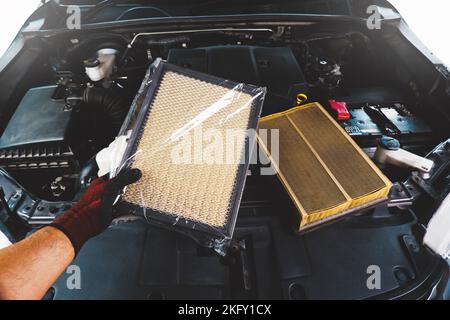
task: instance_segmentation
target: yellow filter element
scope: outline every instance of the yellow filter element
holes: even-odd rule
[[[224,234],[232,233],[248,166],[245,158],[252,143],[246,135],[248,129],[256,126],[265,90],[208,77],[204,78],[196,73],[194,77],[180,69],[169,68],[161,74],[161,78],[152,81],[159,81],[150,100],[149,109],[143,122],[139,129],[140,133],[135,142],[133,153],[137,153],[131,167],[141,169],[143,176],[139,182],[128,187],[123,198],[128,203],[141,208],[148,219],[156,218],[170,225],[185,227],[197,230],[204,228]]]
[[[299,217],[299,229],[310,227],[355,211],[355,209],[370,206],[370,204],[380,202],[387,197],[392,184],[375,165],[362,150],[333,119],[319,103],[312,103],[304,106],[297,107],[282,113],[272,115],[262,118],[259,125],[263,129],[279,129],[280,142],[278,162],[272,157],[270,147],[260,140],[260,145],[272,160],[273,164],[278,170],[278,176],[292,199],[298,211]]]

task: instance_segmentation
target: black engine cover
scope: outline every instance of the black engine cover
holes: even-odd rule
[[[306,81],[295,57],[289,47],[273,47],[273,48],[249,46],[216,46],[212,47],[192,49],[173,49],[169,51],[168,62],[184,67],[223,78],[239,82],[261,86],[266,86],[268,90],[263,110],[264,115],[280,111],[292,107],[295,103],[295,98],[298,93],[306,93],[307,89]]]

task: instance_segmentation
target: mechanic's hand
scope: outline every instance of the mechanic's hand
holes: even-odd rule
[[[71,241],[77,254],[84,243],[91,238],[103,232],[111,224],[113,217],[113,212],[112,207],[118,195],[125,186],[137,182],[141,177],[141,172],[137,169],[131,169],[123,172],[110,181],[105,178],[99,178],[95,179],[76,205],[62,215],[55,219],[50,226],[54,227],[62,231]]]

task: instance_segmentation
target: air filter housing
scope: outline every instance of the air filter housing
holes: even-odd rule
[[[233,231],[247,172],[255,135],[248,134],[248,129],[256,129],[265,93],[265,89],[237,83],[191,71],[162,62],[151,77],[151,84],[143,90],[141,97],[137,98],[128,118],[129,123],[123,132],[132,131],[128,148],[124,159],[132,159],[129,166],[140,169],[144,175],[139,182],[128,187],[123,196],[125,203],[137,213],[145,216],[149,222],[172,228],[190,234],[210,246],[231,238]],[[229,144],[231,135],[233,144]]]
[[[10,171],[19,170],[54,169],[73,169],[78,166],[72,146],[74,133],[71,129],[73,125],[73,110],[66,108],[64,100],[51,98],[57,86],[48,86],[29,89],[24,97],[0,138],[0,165]]]

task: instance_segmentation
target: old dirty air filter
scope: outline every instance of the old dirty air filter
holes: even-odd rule
[[[228,238],[232,235],[248,167],[248,150],[252,148],[255,139],[250,139],[243,134],[247,129],[256,128],[262,105],[265,89],[236,83],[188,70],[162,62],[153,76],[140,112],[131,141],[133,146],[127,153],[128,157],[137,154],[130,167],[139,168],[143,173],[142,179],[137,183],[128,187],[123,198],[127,204],[133,206],[136,212],[141,212],[149,221],[175,228]],[[227,135],[239,132],[234,137],[234,155],[230,157]],[[211,148],[213,142],[218,143],[213,152]]]
[[[262,118],[259,125],[260,129],[279,129],[279,153],[276,160],[269,147],[264,141],[260,140],[260,145],[267,152],[278,172],[278,176],[291,198],[298,212],[297,227],[301,230],[305,230],[323,223],[376,204],[385,200],[392,184],[372,162],[362,150],[318,103],[313,103]]]

